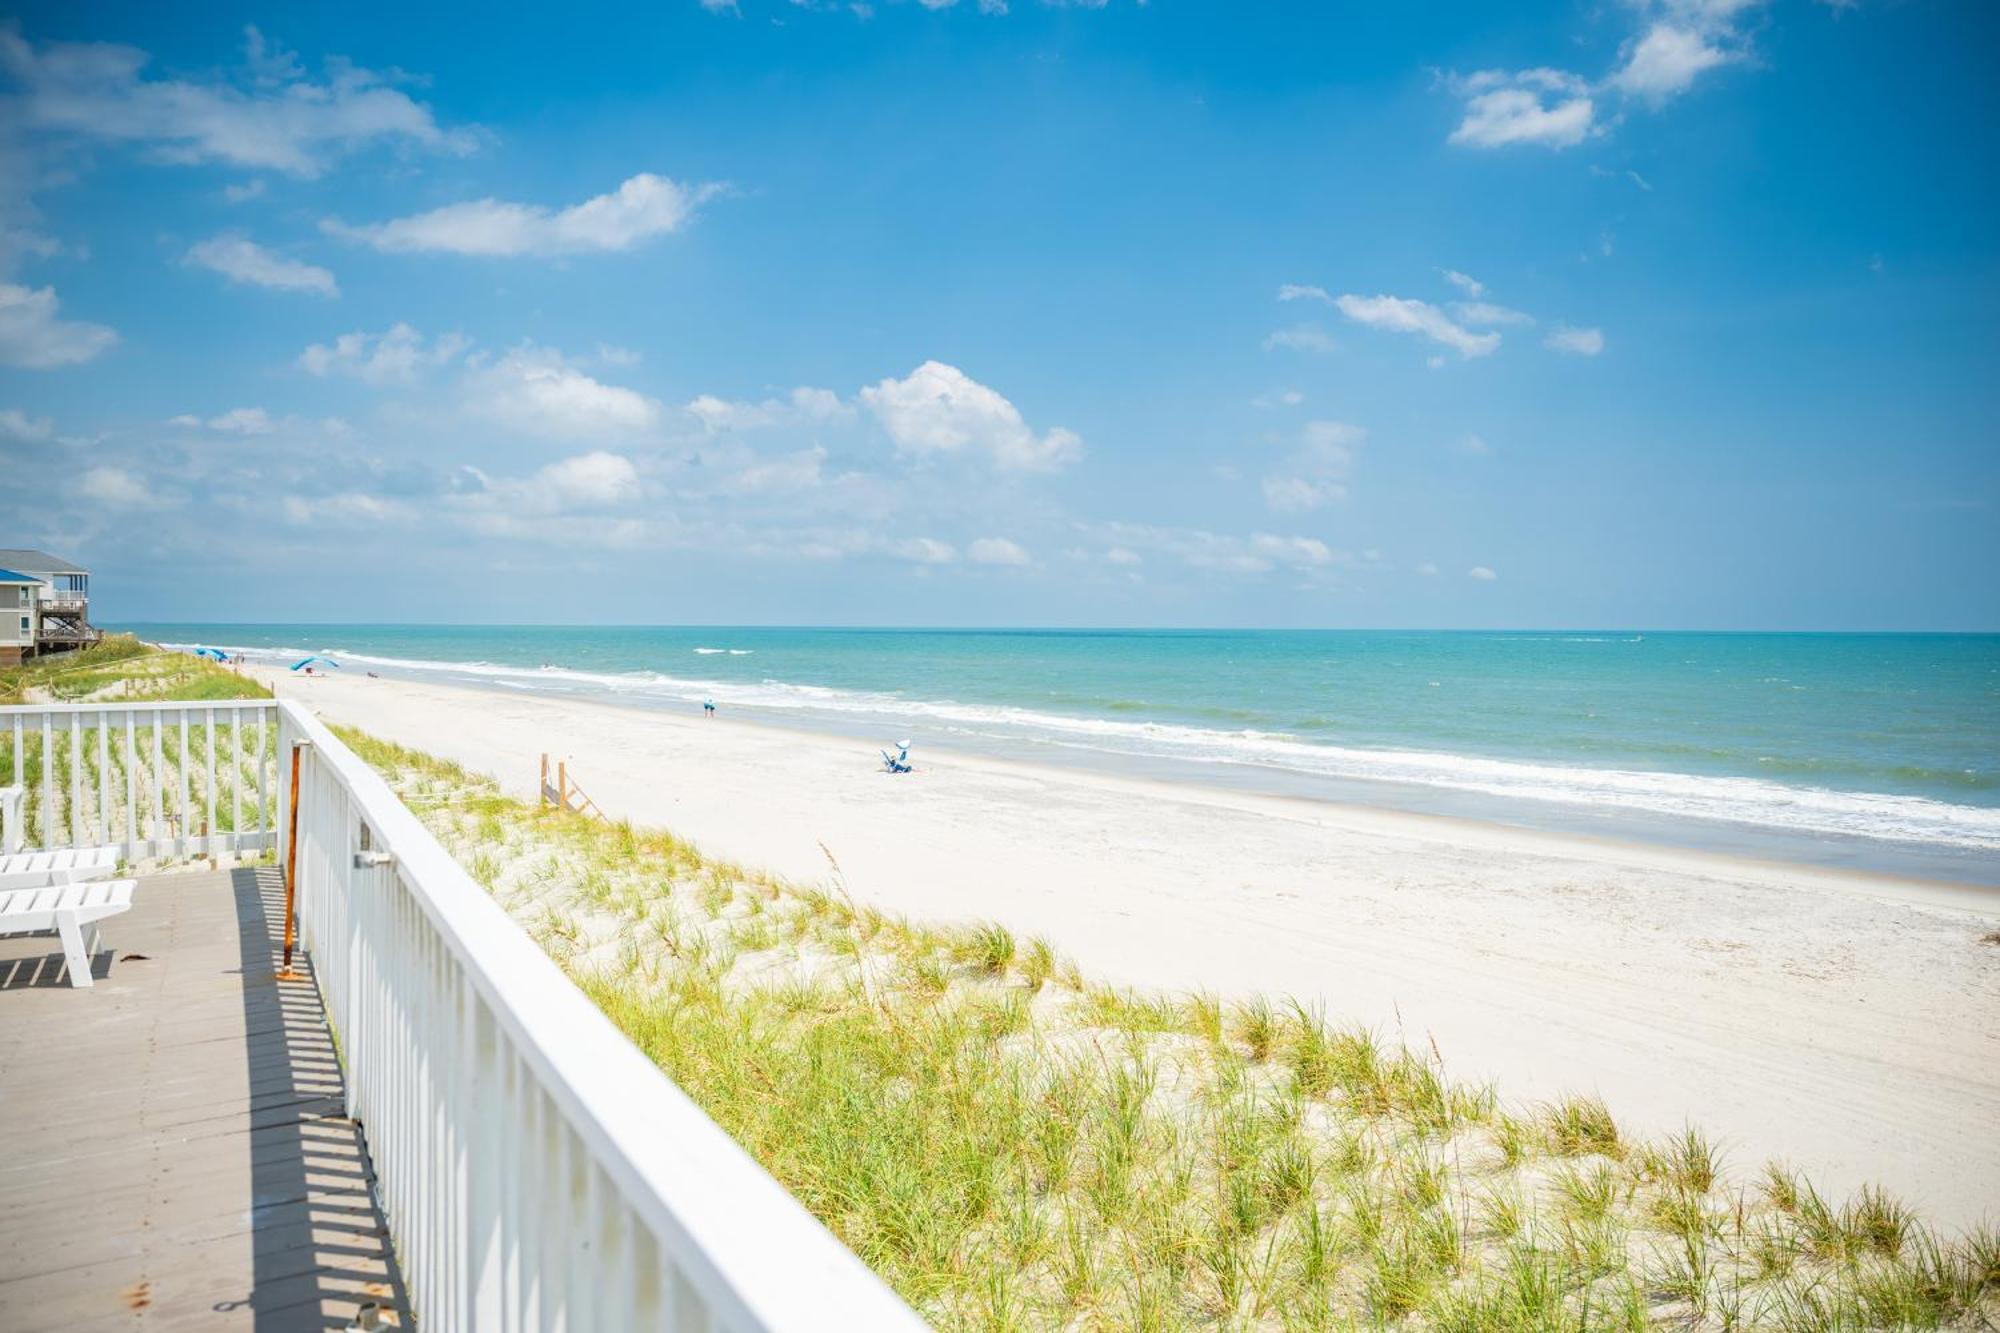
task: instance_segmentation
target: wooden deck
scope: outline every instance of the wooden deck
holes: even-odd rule
[[[382,1221],[368,1191],[369,1168],[360,1128],[342,1116],[342,1081],[317,993],[310,982],[275,979],[282,886],[275,870],[165,874],[140,881],[130,913],[105,921],[91,989],[69,987],[55,936],[0,938],[0,1327],[8,1329],[345,1329],[363,1302],[380,1304],[392,1322],[407,1306]]]

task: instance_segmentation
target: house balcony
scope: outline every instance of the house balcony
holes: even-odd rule
[[[0,1139],[16,1148],[0,1166],[0,1305],[7,1327],[365,1327],[773,1330],[848,1328],[914,1333],[924,1324],[633,1046],[406,809],[377,774],[298,703],[289,700],[0,707],[0,796],[9,793],[4,849],[116,845],[127,864],[163,867],[138,879],[130,912],[104,920],[88,988],[72,986],[61,949],[50,936],[0,937]],[[269,849],[277,864],[187,872],[189,862],[259,859]]]

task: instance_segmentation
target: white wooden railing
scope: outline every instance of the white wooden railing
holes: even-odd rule
[[[30,848],[118,844],[128,861],[258,851],[271,845],[276,816],[272,788],[276,705],[268,699],[187,703],[42,704],[0,707],[0,787],[21,787],[22,824],[8,835]]]
[[[897,1333],[926,1326],[629,1042],[431,836],[374,771],[295,702],[277,704],[281,857],[288,855],[291,755],[299,753],[297,849],[292,861],[300,929],[345,1065],[349,1114],[361,1122],[375,1164],[381,1201],[421,1328],[449,1329],[866,1330]]]

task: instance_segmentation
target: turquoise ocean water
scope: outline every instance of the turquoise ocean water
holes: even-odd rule
[[[1608,632],[1024,631],[713,628],[130,625],[150,640],[209,645],[271,657],[324,652],[348,669],[689,711],[711,695],[725,714],[930,747],[956,748],[1336,799],[1960,880],[2000,883],[2000,635],[1797,635]]]

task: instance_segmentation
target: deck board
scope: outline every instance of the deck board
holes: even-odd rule
[[[0,938],[0,1198],[0,1325],[10,1329],[345,1329],[362,1302],[377,1302],[411,1323],[382,1217],[369,1192],[369,1166],[360,1128],[342,1115],[342,1076],[312,982],[275,979],[282,884],[271,869],[157,875],[139,882],[131,912],[106,920],[89,990],[69,987],[54,935]]]

